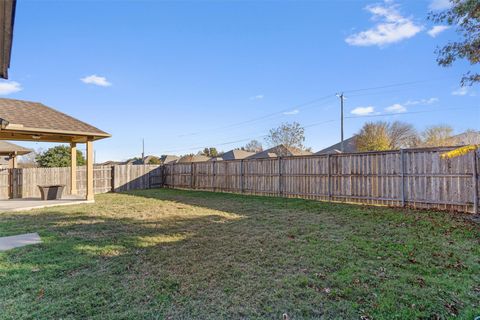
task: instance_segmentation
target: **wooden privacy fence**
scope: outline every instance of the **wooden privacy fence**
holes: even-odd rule
[[[410,149],[395,151],[286,157],[263,159],[168,164],[164,166],[164,185],[168,187],[288,197],[295,197],[331,201],[338,201],[395,206],[404,206],[478,213],[479,186],[478,154],[474,153],[451,159],[442,159],[441,154],[449,148],[436,148],[434,149]]]
[[[0,199],[19,198],[36,198],[41,196],[37,185],[47,185],[60,184],[65,185],[64,195],[70,195],[70,188],[71,184],[70,175],[70,167],[63,167],[59,168],[33,168],[11,169],[0,169]],[[100,193],[124,191],[138,189],[144,189],[149,188],[149,179],[151,175],[158,175],[160,168],[158,165],[122,165],[118,166],[94,166],[94,190],[96,194]],[[77,167],[77,191],[79,195],[85,195],[86,191],[86,167]]]

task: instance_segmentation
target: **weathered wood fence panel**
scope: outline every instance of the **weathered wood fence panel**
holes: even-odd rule
[[[115,166],[111,170],[113,171],[113,186],[111,186],[109,191],[119,192],[124,191],[139,189],[145,189],[149,188],[150,184],[150,177],[153,175],[160,175],[161,166],[155,165],[121,165]]]
[[[9,175],[10,177],[9,169],[0,169],[0,199],[8,199],[10,195],[10,180]]]
[[[392,151],[276,158],[226,161],[214,161],[165,165],[165,186],[169,187],[275,196],[292,197],[395,206],[406,206],[418,208],[430,208],[468,212],[478,211],[480,193],[478,168],[479,156],[474,153],[451,159],[442,159],[440,155],[450,148],[434,148],[432,149],[412,149]]]
[[[18,180],[14,184],[14,198],[31,198],[40,197],[38,185],[49,185],[58,184],[65,185],[64,194],[66,195],[70,195],[70,188],[71,184],[69,167],[63,167],[59,168],[35,168],[13,169],[13,171],[18,176]],[[111,166],[94,166],[94,189],[95,193],[102,193],[111,191]],[[79,195],[84,195],[86,192],[86,168],[83,166],[77,168],[77,191]]]
[[[94,166],[94,183],[95,193],[113,192],[150,188],[152,177],[164,179],[161,184],[167,187],[264,195],[350,202],[396,206],[404,206],[473,212],[478,211],[480,194],[479,171],[479,153],[471,153],[464,156],[450,159],[442,159],[441,155],[447,148],[437,148],[363,153],[322,155],[260,159],[169,164],[164,166],[144,165]],[[66,186],[65,195],[70,195],[70,168],[57,168],[0,169],[0,199],[40,197],[38,185],[62,184]],[[86,167],[79,167],[77,173],[77,190],[80,195],[85,194],[86,186]]]
[[[36,198],[40,197],[40,192],[37,185],[51,185],[58,184],[65,185],[64,195],[69,197],[71,188],[70,171],[70,167],[63,167],[59,168],[34,168],[12,169],[0,169],[0,199],[19,198]],[[94,166],[94,191],[96,194],[114,191],[123,191],[149,188],[150,184],[150,176],[159,174],[160,167],[156,165],[123,165],[119,166]],[[85,195],[86,191],[86,168],[83,166],[77,168],[77,195]]]

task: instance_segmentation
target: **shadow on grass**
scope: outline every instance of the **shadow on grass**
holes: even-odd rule
[[[423,214],[430,219],[422,220],[415,214],[405,214],[396,210],[300,200],[166,189],[162,190],[145,190],[121,194],[100,195],[95,205],[45,209],[40,211],[0,215],[0,236],[37,231],[45,242],[41,245],[22,248],[0,254],[0,308],[6,318],[166,318],[279,318],[285,311],[293,318],[357,318],[362,315],[376,318],[448,316],[455,307],[459,315],[470,316],[475,307],[472,291],[479,272],[476,262],[479,253],[475,230],[468,231],[460,222],[448,221],[448,215]]]

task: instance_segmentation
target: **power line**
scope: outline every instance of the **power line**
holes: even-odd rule
[[[216,131],[236,127],[266,119],[274,116],[279,115],[292,110],[293,109],[307,109],[307,107],[314,104],[334,97],[334,94],[329,94],[322,97],[314,99],[298,105],[280,110],[266,115],[235,123],[230,124],[225,126],[204,130],[177,136],[180,137],[195,135],[200,133],[207,132]]]
[[[459,110],[474,108],[480,108],[478,107],[459,107],[455,108],[448,108],[432,110],[417,111],[407,112],[396,113],[378,114],[371,115],[357,116],[348,116],[344,118],[353,119],[361,118],[374,117],[378,117],[395,116],[399,116],[413,114],[430,113],[442,111]]]
[[[371,115],[359,116],[349,116],[343,117],[346,119],[354,119],[374,117],[387,117],[400,116],[412,114],[432,113],[437,112],[443,111],[460,110],[476,108],[480,107],[475,106],[473,107],[445,108],[441,109],[429,110],[408,112],[398,113],[392,113]],[[232,141],[224,142],[219,144],[217,143],[211,144],[217,146],[221,146],[228,145],[241,142],[249,141],[253,139],[257,139],[266,137],[269,134],[259,135],[260,136],[246,138]],[[181,148],[164,151],[164,153],[185,151],[194,150],[198,150],[204,148],[208,143],[201,146]],[[332,119],[323,121],[310,124],[302,127],[309,128],[314,127],[325,124],[340,121],[337,119]]]
[[[359,89],[346,90],[343,92],[349,93],[366,91],[382,89],[395,87],[408,86],[410,85],[428,82],[430,82],[434,80],[432,79],[428,80],[421,80],[406,82],[396,83],[387,85],[372,87],[363,88]]]
[[[301,104],[287,108],[262,116],[224,126],[202,130],[185,134],[181,134],[176,137],[183,137],[195,135],[200,133],[216,131],[232,128],[248,124],[267,119],[276,115],[280,115],[293,109],[307,109],[306,107],[330,98],[335,96],[334,92],[324,96],[316,99],[311,100]],[[367,91],[406,86],[422,83],[436,81],[439,79],[427,79],[423,80],[420,80],[404,82],[394,83],[386,85],[347,90],[343,91],[343,93],[350,93]],[[388,93],[390,92],[381,92],[379,93],[369,93],[354,95],[351,97],[366,95],[372,95]]]

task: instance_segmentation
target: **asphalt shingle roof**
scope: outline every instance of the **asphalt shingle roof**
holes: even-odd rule
[[[31,150],[23,147],[6,141],[0,141],[0,154],[8,154],[15,153],[21,155],[27,154],[33,151]]]
[[[283,145],[279,145],[263,151],[255,154],[247,158],[248,159],[272,158],[274,158],[280,156],[284,157],[287,156],[298,156],[311,155],[312,153],[308,151],[300,149],[293,147],[288,147]]]
[[[251,152],[239,149],[235,149],[224,153],[221,157],[224,160],[235,160],[244,159],[255,154],[254,152]]]
[[[61,131],[67,133],[83,133],[87,135],[109,137],[109,134],[95,127],[68,115],[53,109],[40,103],[27,101],[1,98],[0,101],[0,118],[9,121],[10,124],[20,125],[26,128],[42,129],[48,131]]]
[[[180,158],[177,162],[178,163],[182,163],[199,162],[205,162],[210,160],[210,157],[209,157],[202,155],[188,155]]]
[[[357,149],[355,141],[355,136],[354,136],[344,140],[344,153],[352,153],[357,152]],[[315,155],[328,154],[341,153],[341,142],[338,143],[333,145],[317,152],[316,151]]]

